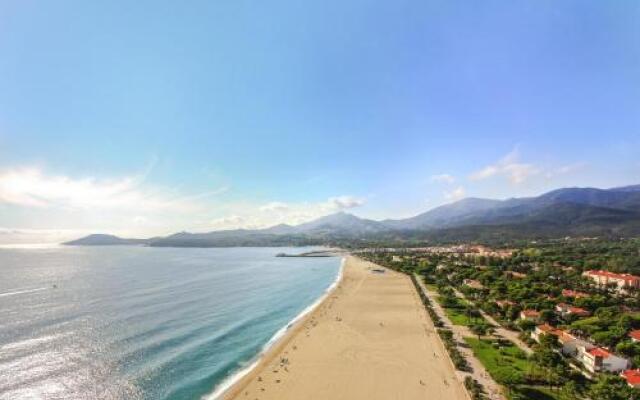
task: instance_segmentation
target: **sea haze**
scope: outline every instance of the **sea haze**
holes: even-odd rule
[[[257,248],[156,248],[133,246],[98,246],[37,249],[0,249],[0,400],[38,399],[200,399],[235,372],[250,363],[274,334],[322,295],[335,279],[340,267],[340,258],[276,258],[275,253],[305,251],[309,249]]]

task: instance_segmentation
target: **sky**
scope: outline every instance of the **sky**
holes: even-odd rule
[[[139,237],[189,231],[263,227],[280,223],[298,223],[341,210],[372,219],[408,217],[465,197],[505,198],[536,195],[555,188],[571,186],[612,187],[640,183],[640,1],[543,0],[496,1],[422,0],[366,1],[357,0],[287,1],[210,0],[206,1],[60,1],[6,0],[0,2],[0,242],[53,241],[94,231]]]

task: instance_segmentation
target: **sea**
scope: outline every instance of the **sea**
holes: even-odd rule
[[[278,253],[301,253],[315,248],[160,248],[137,246],[99,246],[87,247],[54,246],[39,248],[0,248],[0,400],[46,399],[173,400],[213,399],[254,364],[261,354],[281,336],[292,322],[311,309],[336,281],[341,269],[341,257],[297,258],[274,257]]]

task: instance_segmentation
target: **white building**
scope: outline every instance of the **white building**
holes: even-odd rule
[[[591,349],[596,347],[583,340],[578,338],[566,331],[555,328],[547,324],[537,325],[530,337],[540,343],[540,336],[544,334],[550,334],[556,336],[562,347],[561,352],[566,355],[575,357],[578,353],[578,346],[587,349]]]
[[[615,283],[617,292],[624,291],[630,288],[640,288],[640,277],[628,274],[620,274],[602,270],[592,270],[588,271],[585,271],[582,275],[589,278],[599,285],[604,286]]]
[[[577,346],[577,360],[581,362],[588,371],[593,373],[606,371],[607,372],[617,373],[625,370],[629,367],[629,362],[627,359],[617,356],[602,348],[596,347],[589,349],[583,346]]]

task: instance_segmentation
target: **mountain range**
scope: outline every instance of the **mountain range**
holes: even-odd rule
[[[563,188],[534,197],[499,200],[476,198],[466,198],[456,202],[438,207],[413,217],[404,219],[375,221],[342,212],[329,215],[295,226],[283,224],[264,229],[249,230],[245,229],[225,230],[202,233],[181,232],[169,236],[147,239],[125,239],[107,235],[91,235],[65,244],[73,245],[142,244],[153,246],[198,247],[253,246],[280,246],[318,244],[339,241],[424,240],[437,241],[497,240],[544,238],[571,236],[631,236],[640,235],[640,185],[608,189],[586,188]]]

